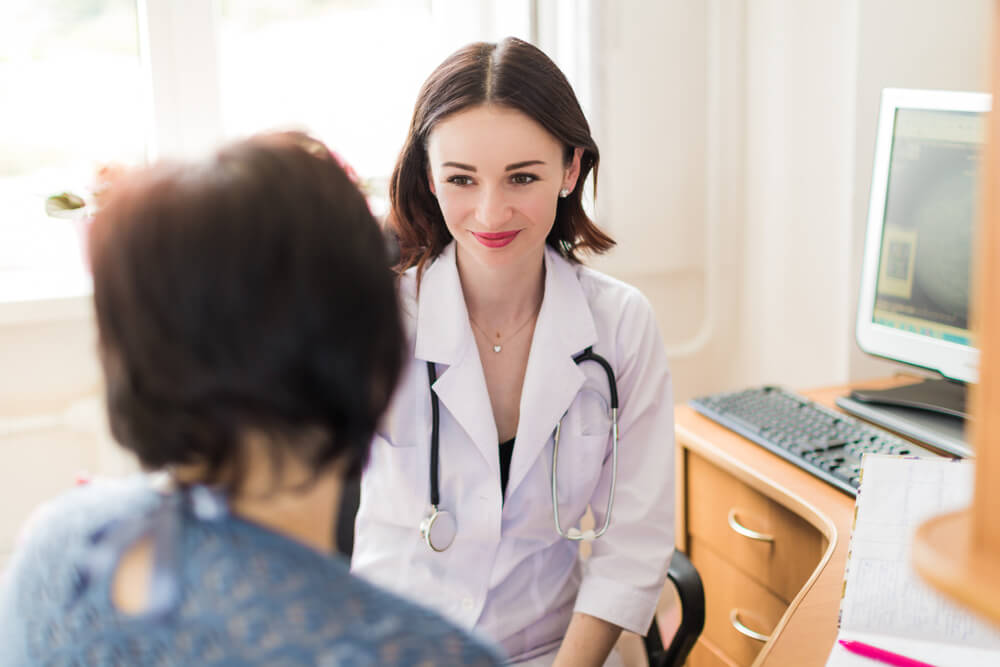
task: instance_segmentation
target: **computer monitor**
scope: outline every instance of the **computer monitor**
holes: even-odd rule
[[[979,199],[980,168],[991,96],[982,93],[887,89],[882,94],[878,123],[856,331],[857,342],[866,353],[938,372],[943,378],[879,396],[876,392],[859,393],[864,399],[921,408],[965,417],[965,384],[977,381],[979,355],[969,321],[972,247]]]

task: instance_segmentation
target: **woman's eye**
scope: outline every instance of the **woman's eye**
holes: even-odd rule
[[[454,175],[447,178],[446,181],[449,183],[460,186],[464,186],[472,184],[472,180],[471,177],[464,175]]]
[[[526,173],[519,173],[511,176],[511,180],[514,184],[521,185],[526,185],[534,182],[538,180],[538,179],[535,175]]]

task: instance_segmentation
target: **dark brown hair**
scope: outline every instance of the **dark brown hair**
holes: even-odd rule
[[[194,463],[207,471],[205,482],[238,491],[245,471],[244,440],[249,432],[269,434],[273,459],[280,464],[285,453],[298,457],[318,474],[335,462],[346,464],[348,476],[360,472],[377,422],[392,395],[403,361],[403,336],[396,295],[383,239],[362,195],[323,144],[300,133],[259,136],[224,148],[211,159],[193,164],[160,164],[115,184],[109,203],[99,211],[89,236],[95,303],[112,433],[147,469]]]
[[[520,111],[536,121],[564,145],[566,162],[571,161],[575,147],[583,150],[579,177],[573,192],[558,201],[555,223],[545,242],[571,261],[579,263],[578,250],[602,253],[614,246],[614,241],[591,221],[582,207],[582,189],[587,175],[593,170],[595,195],[599,160],[599,152],[577,98],[565,76],[543,52],[529,43],[510,37],[498,43],[474,43],[452,54],[425,81],[418,96],[406,141],[398,159],[390,183],[391,208],[389,222],[399,241],[400,257],[397,270],[402,271],[416,265],[420,273],[428,262],[438,255],[452,238],[428,183],[427,140],[435,125],[451,114],[483,104],[499,105]]]

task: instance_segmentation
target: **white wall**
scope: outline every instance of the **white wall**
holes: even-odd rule
[[[770,0],[747,3],[747,136],[745,233],[742,314],[746,329],[739,342],[741,383],[775,382],[797,387],[846,381],[847,277],[852,150],[851,132],[853,43],[853,2],[793,2]]]
[[[39,503],[73,486],[79,474],[113,474],[133,469],[133,462],[113,445],[109,436],[101,399],[102,389],[95,350],[95,332],[89,299],[77,297],[34,304],[0,303],[0,477],[0,570],[8,557],[23,521]]]
[[[670,352],[678,401],[706,392],[770,382],[801,388],[843,382],[892,372],[896,366],[867,359],[854,342],[855,312],[879,91],[884,86],[981,90],[986,80],[991,0],[966,0],[945,4],[931,0],[733,0],[626,2],[599,2],[599,123],[595,130],[604,155],[598,215],[621,244],[611,255],[593,264],[638,286],[651,298]]]
[[[738,312],[739,292],[731,287],[741,283],[744,195],[744,31],[741,5],[712,2],[602,3],[598,25],[598,125],[594,128],[602,153],[597,219],[620,243],[613,252],[592,264],[638,286],[652,301],[670,353],[679,399],[718,388],[737,362],[735,343],[744,328]]]

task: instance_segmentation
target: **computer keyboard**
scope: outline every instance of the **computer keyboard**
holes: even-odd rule
[[[735,392],[723,393],[692,399],[689,404],[698,412],[769,450],[848,494],[857,495],[862,454],[875,453],[936,457],[940,455],[881,429],[813,402],[803,396],[776,386],[763,386]]]

